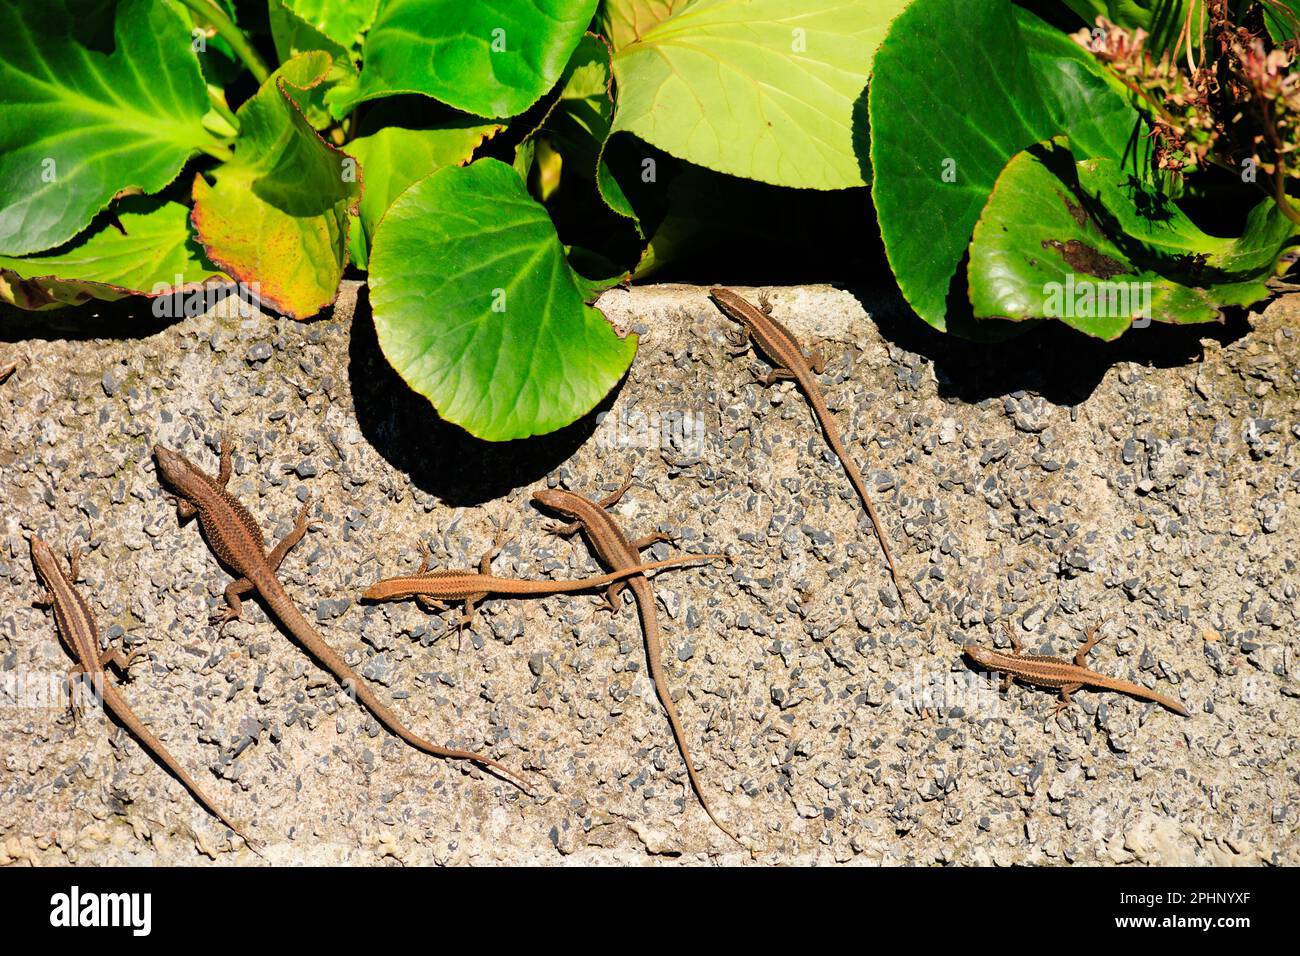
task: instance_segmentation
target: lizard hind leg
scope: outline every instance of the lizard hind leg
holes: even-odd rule
[[[219,635],[223,632],[226,625],[233,621],[241,619],[242,613],[242,605],[241,596],[246,595],[254,590],[254,583],[246,578],[240,578],[230,583],[224,591],[225,608],[211,617],[209,623],[217,626]]]
[[[307,516],[313,502],[309,499],[303,505],[295,519],[295,523],[290,531],[268,554],[267,560],[273,572],[277,571],[290,550],[298,544],[306,534],[308,523]]]
[[[146,651],[142,648],[137,648],[125,654],[123,648],[119,647],[108,650],[100,657],[99,666],[101,670],[105,670],[111,666],[124,675],[129,676],[129,669],[136,660],[146,656]]]
[[[1059,690],[1060,695],[1060,699],[1056,704],[1049,717],[1054,717],[1071,704],[1071,695],[1082,688],[1084,684],[1078,683],[1063,685]]]
[[[609,584],[606,589],[604,601],[598,606],[598,610],[602,609],[610,611],[612,615],[618,613],[622,606],[619,597],[627,585],[626,579]]]
[[[822,351],[817,348],[811,348],[807,356],[810,367],[814,373],[819,375],[823,373],[828,365],[828,361]]]
[[[796,379],[796,375],[788,369],[775,367],[771,370],[762,376],[757,380],[765,387],[769,387],[779,381]]]
[[[462,633],[473,625],[476,618],[476,605],[489,595],[485,592],[480,592],[474,594],[466,595],[463,600],[463,607],[462,612],[455,625],[457,636],[457,651],[459,652]]]
[[[1096,623],[1086,634],[1084,643],[1077,652],[1074,659],[1074,665],[1082,667],[1086,667],[1086,658],[1091,649],[1103,638],[1099,631],[1104,621]]]
[[[639,551],[653,546],[659,543],[668,543],[674,540],[672,536],[664,532],[655,532],[631,542],[633,548]]]

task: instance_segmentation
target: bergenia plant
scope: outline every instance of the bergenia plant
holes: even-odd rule
[[[379,344],[392,367],[446,419],[489,441],[552,432],[589,412],[623,376],[636,353],[636,336],[619,336],[592,303],[609,286],[649,276],[699,254],[707,235],[742,243],[755,216],[746,183],[798,197],[840,191],[862,210],[861,230],[834,241],[884,244],[872,274],[805,278],[896,285],[920,319],[939,330],[993,340],[1051,320],[1107,340],[1152,322],[1203,323],[1266,297],[1300,223],[1293,187],[1300,97],[1292,72],[1299,0],[781,0],[12,0],[0,8],[0,299],[25,309],[51,309],[128,296],[150,296],[159,315],[198,314],[211,302],[206,290],[236,288],[278,314],[306,320],[330,308],[348,271],[365,278]]]

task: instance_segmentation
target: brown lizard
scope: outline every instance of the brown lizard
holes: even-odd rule
[[[463,612],[455,627],[459,630],[472,625],[477,604],[492,594],[511,596],[542,596],[573,592],[600,587],[649,571],[681,566],[700,561],[728,558],[723,554],[699,554],[635,565],[612,573],[575,580],[528,580],[498,577],[491,574],[491,562],[502,547],[500,540],[481,557],[479,572],[456,570],[429,570],[431,559],[427,546],[421,543],[422,557],[420,568],[414,574],[392,577],[375,582],[362,595],[364,600],[383,601],[413,598],[427,611],[447,610],[447,602],[463,602]]]
[[[771,315],[766,301],[758,308],[734,291],[723,288],[712,288],[709,294],[723,313],[741,324],[742,329],[728,336],[740,353],[747,349],[752,337],[774,368],[760,379],[761,384],[769,386],[782,379],[793,379],[803,391],[832,448],[862,501],[885,558],[903,610],[908,609],[884,529],[859,471],[847,452],[815,378],[825,367],[824,357],[816,350],[806,357],[794,335]]]
[[[224,814],[134,713],[114,685],[107,680],[105,669],[111,665],[125,673],[138,652],[124,658],[120,648],[101,654],[98,641],[98,627],[90,605],[74,585],[79,577],[79,551],[75,549],[69,554],[69,571],[65,574],[49,545],[33,534],[29,540],[32,560],[38,579],[46,591],[36,605],[52,609],[57,632],[76,662],[70,673],[70,693],[74,717],[85,701],[75,689],[77,685],[90,688],[122,725],[175,777],[187,788],[204,808],[243,839],[248,846],[260,855],[259,844],[250,838],[243,829]]]
[[[1073,663],[1052,656],[1022,654],[1021,645],[1008,626],[1006,630],[1012,645],[1011,654],[970,644],[964,647],[964,654],[981,667],[1004,674],[1000,690],[1007,691],[1014,680],[1059,691],[1061,698],[1052,712],[1053,716],[1069,705],[1073,693],[1085,687],[1091,687],[1115,691],[1155,702],[1183,716],[1191,716],[1185,707],[1177,701],[1157,694],[1135,683],[1101,674],[1086,668],[1086,655],[1101,639],[1099,623],[1087,632],[1084,643],[1075,655]]]
[[[226,489],[232,470],[232,452],[228,438],[223,436],[219,474],[213,478],[176,452],[156,444],[153,451],[160,475],[177,496],[177,510],[181,522],[197,516],[202,533],[219,562],[237,577],[225,590],[226,609],[212,620],[221,627],[241,617],[241,597],[255,590],[301,646],[339,680],[385,727],[416,749],[439,757],[471,761],[496,771],[524,791],[530,790],[519,776],[494,759],[473,752],[439,746],[412,733],[348,666],[343,657],[321,638],[293,602],[275,575],[286,554],[306,533],[309,502],[305,503],[288,535],[268,553],[262,533],[251,513]]]
[[[669,538],[659,532],[631,542],[605,509],[612,507],[633,483],[630,478],[615,492],[597,503],[575,493],[560,489],[546,489],[535,492],[531,498],[534,502],[573,520],[567,524],[554,525],[548,530],[566,537],[582,531],[598,557],[614,571],[628,570],[640,564],[640,550]],[[668,688],[661,660],[663,653],[654,599],[648,579],[639,573],[627,579],[612,582],[607,587],[606,600],[612,613],[620,609],[617,599],[624,587],[631,587],[642,620],[649,670],[657,693],[663,705],[686,767],[690,782],[708,816],[727,836],[740,845],[745,846],[716,816],[707,799],[692,762],[684,733]]]
[[[11,361],[7,363],[0,364],[0,384],[4,383],[16,370],[18,366],[17,361]]]

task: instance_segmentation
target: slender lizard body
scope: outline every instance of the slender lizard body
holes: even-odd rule
[[[494,759],[469,751],[442,747],[414,734],[354,673],[340,654],[318,635],[278,581],[276,573],[288,551],[301,540],[306,531],[309,502],[303,506],[290,533],[268,553],[262,533],[252,515],[226,488],[233,467],[229,440],[222,441],[220,472],[215,478],[202,471],[181,455],[161,446],[154,446],[155,460],[164,482],[177,494],[177,511],[182,522],[197,515],[201,530],[216,558],[237,577],[225,590],[227,608],[213,620],[221,626],[241,616],[241,596],[256,591],[300,645],[339,680],[385,727],[416,749],[438,757],[470,761],[496,771],[525,792],[530,788],[513,772]]]
[[[129,707],[115,686],[108,681],[105,668],[111,665],[125,672],[131,657],[124,658],[119,648],[101,655],[98,640],[98,626],[88,602],[75,586],[79,573],[79,554],[74,550],[70,556],[68,573],[64,573],[50,547],[34,534],[30,539],[31,556],[39,580],[46,590],[41,605],[52,608],[57,631],[76,661],[70,676],[89,680],[105,706],[137,740],[181,782],[205,809],[244,840],[257,853],[259,846],[241,827],[224,814]],[[78,706],[75,689],[73,695],[74,715]]]
[[[620,489],[597,503],[575,493],[559,489],[540,490],[533,494],[533,501],[572,520],[569,524],[554,526],[551,531],[567,537],[582,530],[598,557],[614,571],[627,571],[640,563],[640,550],[667,539],[665,535],[656,533],[631,542],[605,509],[613,506],[632,484],[630,478]],[[642,574],[638,573],[626,580],[615,581],[607,586],[606,599],[612,612],[618,612],[617,598],[624,587],[629,587],[634,595],[642,621],[649,670],[657,693],[662,703],[685,764],[690,782],[703,808],[715,825],[739,845],[744,845],[716,816],[707,799],[692,762],[683,729],[670,694],[662,663],[663,650],[653,594],[648,579]]]
[[[1182,704],[1129,681],[1101,674],[1086,668],[1086,656],[1101,638],[1098,632],[1100,625],[1095,625],[1088,633],[1073,662],[1046,655],[1026,655],[1021,652],[1021,645],[1008,628],[1007,632],[1013,647],[1011,654],[970,644],[964,647],[964,654],[981,667],[1003,673],[1002,691],[1006,691],[1015,679],[1027,684],[1057,690],[1061,697],[1053,712],[1053,716],[1069,705],[1073,693],[1085,687],[1091,687],[1115,691],[1157,703],[1184,716],[1191,716]]]
[[[825,362],[820,353],[814,352],[807,358],[792,333],[763,309],[755,306],[736,292],[723,288],[713,288],[709,293],[724,314],[741,324],[743,330],[731,340],[741,350],[747,349],[751,337],[774,367],[760,381],[765,387],[783,379],[793,379],[804,393],[833,450],[863,503],[887,564],[902,607],[906,612],[906,601],[884,529],[859,471],[843,444],[837,426],[826,405],[815,375],[823,370]]]
[[[445,610],[448,602],[463,602],[463,613],[457,624],[458,629],[471,626],[476,605],[492,594],[517,597],[554,595],[597,588],[649,571],[682,566],[701,561],[727,558],[722,554],[699,554],[636,565],[607,574],[572,580],[529,580],[497,577],[490,572],[491,561],[500,548],[499,544],[482,556],[479,572],[456,570],[429,570],[430,558],[426,548],[419,570],[413,574],[393,577],[374,582],[362,595],[363,599],[381,601],[413,598],[427,610]]]

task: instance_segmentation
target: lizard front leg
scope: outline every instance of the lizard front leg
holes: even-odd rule
[[[736,357],[749,351],[751,347],[751,337],[747,328],[743,327],[739,329],[729,328],[724,331],[724,335],[730,346],[727,350],[729,355]]]
[[[623,496],[633,483],[634,479],[630,474],[622,485],[615,491],[600,500],[598,504],[603,509],[608,509],[617,503]]]
[[[217,478],[220,488],[226,488],[232,473],[233,464],[232,445],[229,432],[223,432],[221,440],[219,472]]]
[[[1021,656],[1022,650],[1022,645],[1014,634],[1009,624],[1004,621],[1004,630],[1012,646],[1012,652],[1014,656]]]
[[[418,605],[428,613],[434,613],[446,610],[448,605],[441,601],[424,594],[416,594],[414,597]]]

